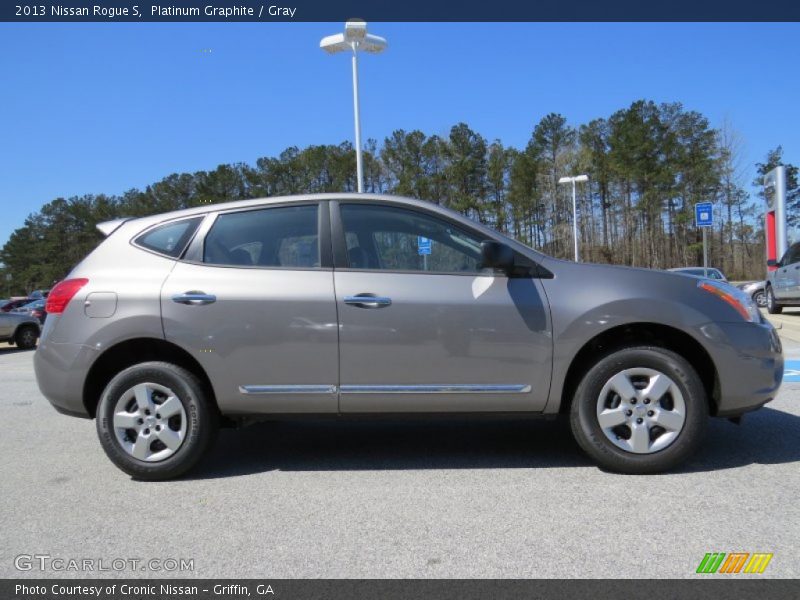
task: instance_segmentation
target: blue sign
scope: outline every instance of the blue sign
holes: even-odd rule
[[[432,252],[432,240],[428,238],[422,236],[418,236],[418,255],[430,255]]]
[[[704,203],[699,203],[695,205],[695,219],[697,227],[711,227],[714,225],[713,218],[713,205],[709,201]]]
[[[796,383],[800,382],[800,360],[786,360],[784,364],[784,374],[783,381],[789,383]]]

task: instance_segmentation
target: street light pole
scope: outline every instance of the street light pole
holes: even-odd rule
[[[354,19],[345,23],[345,32],[325,37],[320,41],[320,48],[331,54],[342,52],[348,50],[352,52],[352,68],[356,158],[357,176],[357,192],[362,193],[364,188],[363,177],[363,166],[361,136],[360,111],[358,79],[358,52],[363,51],[375,54],[382,52],[388,45],[384,38],[366,33],[366,22]]]
[[[359,90],[358,83],[358,51],[357,42],[352,42],[352,70],[353,86],[354,108],[355,135],[357,178],[357,193],[363,193],[363,171],[360,117]]]
[[[577,176],[567,176],[559,179],[558,183],[561,184],[571,183],[572,187],[573,220],[574,258],[575,262],[579,262],[579,252],[577,214],[576,187],[576,182],[584,182],[588,181],[588,175],[579,175]]]
[[[574,178],[572,178],[572,193],[573,215],[573,229],[574,251],[574,258],[575,262],[579,262],[578,230],[577,223],[577,214],[576,191],[576,182]]]

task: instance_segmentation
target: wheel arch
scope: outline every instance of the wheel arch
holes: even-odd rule
[[[172,363],[186,369],[198,377],[209,400],[219,414],[219,409],[211,381],[200,363],[185,350],[175,344],[159,338],[136,338],[120,342],[108,348],[94,361],[86,377],[83,390],[83,404],[91,418],[95,417],[96,409],[103,391],[111,379],[122,370],[135,364],[151,361],[160,361]]]
[[[644,322],[638,322],[620,325],[601,332],[585,343],[573,358],[567,371],[562,388],[558,413],[568,415],[576,389],[583,377],[600,358],[623,348],[642,345],[660,347],[673,351],[688,360],[696,370],[703,384],[708,399],[710,414],[716,414],[719,403],[720,387],[718,373],[712,358],[702,345],[690,335],[676,328],[658,323]]]

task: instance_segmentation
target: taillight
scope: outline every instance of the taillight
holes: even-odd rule
[[[47,297],[45,309],[48,314],[61,314],[74,296],[89,280],[85,278],[77,278],[64,280],[60,282],[52,289]]]

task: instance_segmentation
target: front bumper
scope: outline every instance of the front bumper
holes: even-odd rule
[[[784,362],[780,340],[774,328],[767,322],[755,324],[742,322],[743,323],[709,323],[700,328],[717,370],[718,380],[718,392],[713,412],[716,416],[731,417],[759,408],[776,397],[783,377]]]

